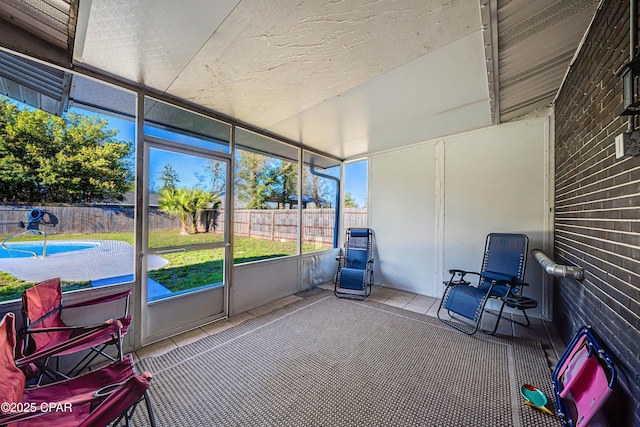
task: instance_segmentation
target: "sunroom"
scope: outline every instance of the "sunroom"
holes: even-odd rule
[[[0,314],[12,312],[20,319],[22,292],[39,282],[60,276],[66,305],[130,289],[129,310],[134,318],[123,343],[156,378],[150,382],[159,425],[275,425],[317,425],[354,416],[352,425],[441,425],[448,418],[455,425],[560,425],[559,419],[528,414],[518,400],[521,375],[512,359],[519,339],[544,340],[549,388],[553,365],[580,326],[590,324],[616,363],[618,378],[600,417],[614,426],[640,426],[640,207],[640,175],[635,116],[619,74],[637,53],[637,1],[557,0],[304,1],[198,1],[0,0],[0,238]],[[495,379],[494,394],[506,388],[508,409],[490,422],[479,414],[482,407],[443,409],[444,417],[421,412],[416,402],[393,395],[393,376],[379,375],[390,387],[382,392],[369,376],[327,379],[311,361],[346,348],[327,332],[341,327],[354,352],[373,344],[377,356],[407,345],[409,354],[424,351],[423,342],[410,333],[406,342],[384,317],[431,323],[451,268],[478,271],[489,233],[525,233],[529,244],[559,265],[582,269],[582,279],[549,274],[528,252],[524,295],[536,301],[529,330],[504,321],[494,340],[479,333],[471,337],[438,326],[430,342],[440,343],[443,359],[468,350],[451,369],[464,376],[479,340],[505,345],[506,366],[488,368],[487,385]],[[337,264],[350,228],[371,228],[374,233],[373,295],[361,303],[336,299],[332,293]],[[256,406],[243,415],[197,416],[166,405],[192,391],[174,382],[182,376],[199,376],[185,367],[220,350],[226,377],[190,403],[207,406],[218,392],[239,403],[226,412],[237,414],[253,398]],[[306,387],[317,382],[318,390],[302,397],[297,387],[284,385],[272,366],[241,370],[247,352],[279,354],[277,346],[299,334],[315,352],[299,362],[295,350],[277,356],[294,366],[311,364],[292,375]],[[341,400],[328,413],[323,394],[340,393],[341,381],[352,382],[366,396],[380,396],[380,409],[397,398],[399,408],[383,410],[401,418],[377,419],[369,401],[354,409]],[[96,311],[78,310],[68,321],[98,322],[115,315],[121,302],[113,302]],[[416,372],[397,387],[409,394],[429,382]],[[154,397],[154,383],[164,384],[178,387],[177,395]],[[244,340],[257,346],[221,351]],[[339,324],[346,311],[358,327]],[[449,333],[461,342],[448,354]],[[282,335],[256,337],[271,327]],[[217,378],[218,367],[200,378]],[[193,410],[226,414],[222,408]],[[323,363],[342,369],[338,359]],[[368,325],[385,333],[371,335]],[[517,310],[505,316],[518,320]]]

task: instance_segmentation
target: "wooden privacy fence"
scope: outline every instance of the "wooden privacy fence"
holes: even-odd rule
[[[44,211],[44,219],[39,225],[40,229],[48,233],[67,234],[134,232],[134,208],[126,206],[34,206]],[[234,211],[234,235],[273,240],[293,241],[297,240],[298,210],[293,209],[279,210],[247,210],[239,209]],[[303,209],[302,214],[302,230],[304,243],[311,243],[330,246],[333,242],[335,213],[334,209]],[[13,235],[23,230],[18,226],[20,221],[26,225],[29,212],[33,207],[26,207],[6,205],[0,207],[0,235]],[[180,229],[179,219],[162,212],[157,208],[149,207],[149,231]],[[202,232],[222,233],[224,229],[223,211],[205,211],[200,216],[197,229]],[[367,209],[345,209],[343,218],[345,229],[355,227],[367,227]]]
[[[35,206],[44,213],[44,218],[37,227],[47,233],[68,234],[100,233],[121,232],[134,232],[134,207],[120,206]],[[31,207],[14,207],[0,206],[0,235],[11,235],[22,231],[17,224],[21,221],[26,225]],[[150,230],[160,230],[179,229],[181,223],[177,218],[169,216],[155,208],[150,208],[149,218]]]
[[[234,235],[272,240],[297,241],[298,210],[234,210]],[[335,209],[303,209],[302,214],[302,229],[303,243],[308,243],[330,247],[333,243],[333,238],[335,222]],[[345,228],[367,227],[367,209],[345,209],[343,219]],[[215,224],[216,233],[224,230],[223,213],[219,212]]]

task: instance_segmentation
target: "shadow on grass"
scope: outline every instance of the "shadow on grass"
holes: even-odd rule
[[[215,260],[200,263],[173,267],[165,267],[155,270],[149,271],[148,277],[163,285],[172,292],[178,292],[190,289],[218,283],[223,281],[223,260]]]

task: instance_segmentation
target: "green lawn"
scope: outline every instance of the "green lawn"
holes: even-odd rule
[[[209,249],[203,250],[165,254],[160,255],[170,262],[164,267],[149,272],[149,278],[155,280],[174,292],[222,282],[223,278],[223,261],[224,253],[223,249]],[[238,237],[234,238],[234,259],[236,264],[297,254],[297,243],[264,240],[255,238]],[[173,243],[170,236],[162,236],[170,246],[180,246]]]
[[[223,262],[224,252],[223,248],[211,249],[165,254],[160,255],[168,261],[167,265],[159,269],[150,271],[149,277],[175,292],[223,282]],[[243,237],[234,237],[234,260],[236,264],[297,254],[297,244],[293,242],[282,242]],[[202,233],[187,235],[182,235],[177,231],[156,231],[149,234],[149,247],[167,247],[216,242],[223,241],[223,236],[209,233]],[[46,238],[50,240],[115,240],[124,241],[133,245],[134,234],[129,233],[102,233],[51,235]],[[0,301],[10,299],[19,298],[23,290],[33,284],[21,281],[6,273],[0,271]],[[89,281],[78,283],[65,283],[65,291],[89,286]],[[11,241],[42,240],[40,236],[19,238]],[[305,245],[302,252],[309,252],[317,249],[312,245]],[[0,236],[1,239],[7,236]]]
[[[33,282],[26,282],[19,280],[5,272],[0,271],[0,301],[6,301],[14,299],[20,299],[23,292],[34,284]],[[69,282],[63,281],[62,284],[63,291],[67,291],[91,287],[91,281],[77,282]]]

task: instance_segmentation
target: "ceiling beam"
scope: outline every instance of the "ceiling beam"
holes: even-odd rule
[[[500,123],[500,79],[498,41],[498,9],[497,0],[480,0],[480,7],[482,23],[484,48],[486,61],[487,76],[491,109],[491,115],[492,123],[496,124]]]

